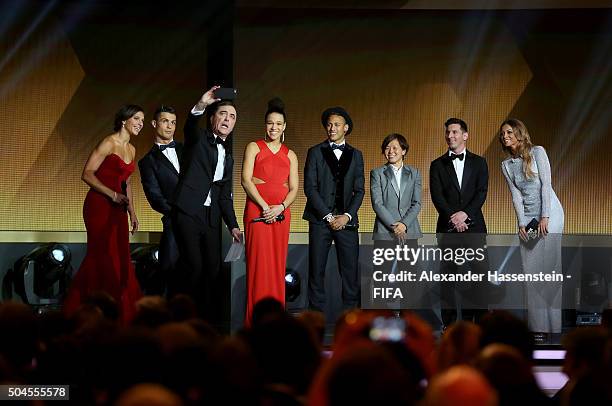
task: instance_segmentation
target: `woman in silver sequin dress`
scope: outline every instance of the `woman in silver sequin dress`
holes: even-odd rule
[[[564,213],[560,202],[551,186],[551,171],[548,157],[544,148],[532,144],[526,126],[518,119],[508,119],[500,127],[499,140],[503,150],[511,156],[502,162],[501,168],[511,192],[518,223],[518,234],[522,241],[520,246],[522,268],[525,274],[537,274],[541,272],[545,274],[562,273],[561,251],[562,234],[564,225]],[[535,333],[561,333],[561,303],[562,287],[561,282],[543,282],[526,282],[526,294],[529,328]],[[539,223],[535,241],[529,241],[526,226],[535,218]]]

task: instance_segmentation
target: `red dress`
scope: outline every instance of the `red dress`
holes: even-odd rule
[[[290,221],[290,210],[286,209],[284,213],[285,219],[271,224],[263,222],[251,223],[252,219],[262,216],[262,208],[256,203],[247,197],[244,218],[246,245],[247,281],[247,302],[245,324],[250,325],[253,307],[261,299],[271,297],[285,304],[285,271],[289,237]],[[270,205],[278,205],[284,200],[288,192],[288,186],[290,167],[290,161],[288,157],[289,148],[282,144],[280,150],[275,154],[269,149],[265,141],[261,140],[256,142],[260,150],[255,159],[252,176],[266,182],[255,185],[262,198]]]
[[[121,322],[127,323],[133,318],[135,311],[135,302],[143,296],[135,275],[134,268],[130,258],[128,217],[126,207],[114,203],[106,196],[90,188],[84,203],[83,215],[87,233],[87,252],[79,270],[73,280],[64,302],[64,309],[67,314],[72,314],[89,294],[96,291],[105,291],[115,298],[119,306]],[[117,154],[109,154],[94,174],[103,184],[118,193],[125,193],[122,187],[135,168],[134,160],[127,165]]]

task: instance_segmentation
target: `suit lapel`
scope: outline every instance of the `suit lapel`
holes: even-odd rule
[[[209,159],[206,165],[204,165],[205,169],[207,170],[210,177],[211,181],[214,179],[214,175],[218,158],[218,151],[217,146],[215,142],[215,137],[212,133],[207,131],[206,134],[205,148],[208,150],[209,155]]]
[[[448,174],[454,185],[458,191],[462,191],[459,185],[457,175],[454,168],[452,161],[448,155],[448,153],[447,153],[442,160],[444,166]]]
[[[170,171],[178,176],[178,171],[177,173],[176,169],[170,160],[162,153],[157,145],[152,146],[152,152],[155,159],[170,170]]]
[[[349,168],[351,163],[354,150],[348,143],[345,143],[345,148],[341,156],[339,161],[340,167],[340,171],[342,176],[345,176],[348,171]],[[332,153],[333,155],[333,150]]]
[[[183,145],[182,143],[177,142],[176,147],[176,151],[179,162],[179,165],[182,165],[182,161]]]
[[[328,141],[322,143],[321,150],[324,158],[330,169],[333,175],[339,167],[341,176],[345,176],[350,166],[353,157],[354,149],[347,143],[345,143],[345,148],[341,155],[339,161],[336,157]]]
[[[228,154],[226,150],[225,160],[224,165],[223,180],[229,180],[229,178],[232,174],[232,170],[233,160],[231,154]]]
[[[391,165],[387,165],[384,171],[384,173],[389,182],[392,186],[394,190],[397,197],[401,196],[400,195],[400,191],[397,186],[394,174]]]
[[[402,198],[406,195],[407,191],[407,187],[410,182],[412,176],[410,171],[404,166],[403,168],[402,166],[401,187],[401,194],[400,194]]]
[[[321,146],[321,151],[324,158],[329,167],[332,174],[334,174],[337,168],[338,161],[330,146],[328,142],[324,142]]]
[[[465,161],[462,180],[462,184],[463,186],[467,185],[471,175],[472,175],[473,169],[473,154],[470,152],[466,150]]]

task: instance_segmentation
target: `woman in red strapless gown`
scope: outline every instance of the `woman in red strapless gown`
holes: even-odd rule
[[[282,102],[278,99],[272,99],[269,104],[265,117],[266,123],[266,139],[249,143],[246,148],[242,174],[242,184],[248,196],[244,214],[247,272],[247,304],[245,322],[247,326],[251,323],[253,307],[261,299],[271,297],[285,304],[285,272],[290,226],[290,206],[296,198],[298,186],[298,163],[296,154],[282,143],[286,126],[286,116]],[[264,217],[267,221],[254,223],[252,219]],[[274,219],[283,212],[285,220],[279,221]]]
[[[82,179],[91,187],[84,202],[83,215],[87,233],[87,251],[86,256],[74,278],[64,302],[64,310],[69,315],[76,311],[89,294],[99,291],[103,291],[111,295],[118,303],[121,322],[126,323],[132,319],[135,312],[135,302],[143,295],[136,279],[130,256],[128,218],[129,213],[133,233],[138,230],[138,222],[132,205],[133,201],[130,184],[130,177],[135,168],[135,148],[129,143],[130,137],[138,134],[144,125],[144,114],[140,106],[128,105],[120,109],[115,118],[115,133],[106,137],[91,154],[84,168]]]

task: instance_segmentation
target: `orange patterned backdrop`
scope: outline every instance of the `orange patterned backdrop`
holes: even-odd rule
[[[288,117],[286,141],[300,159],[300,182],[307,148],[325,139],[319,116],[324,107],[343,105],[351,115],[356,126],[347,141],[363,151],[366,171],[366,197],[360,212],[361,232],[371,232],[374,217],[369,198],[369,170],[384,163],[379,145],[389,132],[404,133],[411,145],[407,162],[420,170],[423,177],[423,205],[420,220],[425,232],[434,232],[436,213],[428,193],[428,163],[445,151],[442,123],[450,116],[462,117],[470,127],[468,149],[487,158],[490,174],[489,193],[484,213],[491,233],[515,233],[515,220],[507,187],[498,167],[503,157],[495,134],[499,125],[509,115],[526,121],[534,142],[547,148],[553,169],[553,185],[565,209],[567,234],[612,234],[612,165],[608,157],[612,147],[609,119],[603,96],[611,94],[609,71],[588,63],[601,36],[596,33],[573,36],[555,30],[555,24],[537,26],[528,41],[516,34],[515,27],[496,15],[483,24],[483,17],[468,14],[460,22],[456,12],[409,12],[389,14],[346,13],[324,16],[296,12],[272,23],[264,16],[245,9],[238,13],[234,34],[234,85],[239,89],[238,122],[235,132],[235,208],[240,219],[246,197],[238,182],[245,143],[263,137],[263,117],[268,99],[278,95],[286,102]],[[147,111],[147,123],[156,104],[173,104],[179,112],[179,129],[188,110],[202,93],[206,61],[202,59],[205,42],[192,35],[191,27],[177,29],[163,46],[172,57],[159,58],[157,45],[147,40],[158,27],[144,25],[135,32],[136,40],[123,43],[117,26],[96,26],[68,36],[51,17],[23,41],[22,32],[4,35],[0,41],[0,103],[3,108],[0,214],[1,230],[84,231],[81,210],[87,187],[79,178],[88,154],[100,139],[111,132],[113,113],[125,102],[141,104]],[[134,175],[136,207],[143,231],[160,231],[159,215],[148,207],[137,171]],[[307,223],[300,218],[306,200],[300,191],[293,209],[291,232],[307,232]],[[139,160],[150,147],[152,131],[148,125],[134,142]],[[562,53],[564,64],[556,64]]]
[[[362,232],[372,231],[374,216],[369,197],[369,170],[385,163],[379,149],[383,139],[389,133],[398,132],[406,136],[410,145],[407,162],[419,169],[423,178],[423,199],[420,220],[425,232],[434,232],[437,215],[429,194],[429,163],[445,151],[443,123],[449,117],[462,117],[469,125],[468,149],[487,158],[490,176],[488,197],[483,211],[491,233],[515,233],[516,222],[509,192],[500,170],[500,163],[504,157],[497,140],[497,131],[501,122],[508,117],[521,118],[529,128],[533,141],[547,149],[553,170],[553,186],[565,209],[565,232],[576,234],[611,234],[612,227],[612,163],[606,156],[612,148],[609,128],[600,124],[610,121],[610,112],[601,99],[573,111],[571,102],[584,103],[573,99],[580,86],[604,86],[603,95],[612,91],[612,77],[593,79],[583,69],[584,60],[571,58],[571,54],[586,45],[584,33],[574,39],[563,34],[551,35],[545,31],[542,42],[533,41],[539,49],[527,49],[501,18],[476,15],[457,22],[457,12],[415,13],[373,16],[368,13],[355,13],[339,18],[295,15],[278,23],[244,13],[242,23],[236,31],[236,86],[241,88],[239,134],[235,143],[236,157],[240,163],[247,142],[263,137],[263,116],[269,99],[278,95],[285,101],[288,117],[286,143],[300,158],[300,181],[303,174],[303,164],[309,147],[326,139],[319,116],[326,107],[340,105],[347,109],[356,125],[347,141],[363,151],[366,171],[366,197],[359,213]],[[301,219],[306,197],[300,192],[293,211],[292,231],[307,231],[307,223]],[[235,205],[238,210],[244,207],[245,194],[235,181]],[[549,65],[564,54],[563,65]],[[238,179],[240,169],[235,167],[234,175]],[[582,109],[593,109],[587,116]]]

